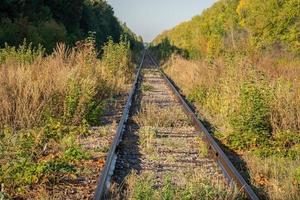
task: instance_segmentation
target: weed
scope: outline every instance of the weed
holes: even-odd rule
[[[287,158],[276,156],[269,156],[265,158],[258,157],[252,153],[248,153],[243,157],[247,162],[247,166],[251,175],[251,180],[254,185],[261,190],[260,191],[259,194],[263,197],[267,196],[270,199],[297,199],[300,194],[299,186],[299,182],[297,182],[297,174],[299,174],[299,168],[300,164],[299,160],[299,156],[294,160]]]
[[[1,49],[0,52],[0,64],[5,63],[12,63],[23,64],[32,63],[38,58],[43,56],[45,52],[45,49],[40,45],[36,48],[32,46],[32,43],[27,43],[26,39],[24,39],[22,44],[17,48],[15,47],[11,47],[6,44],[5,43],[5,48]]]
[[[240,105],[240,111],[236,113],[232,117],[231,122],[233,129],[242,132],[252,132],[261,136],[262,137],[269,137],[271,132],[270,113],[270,109],[267,102],[265,96],[264,98],[263,90],[259,88],[253,84],[246,83],[241,86],[240,97],[239,96]]]
[[[144,200],[152,200],[155,193],[152,187],[153,185],[153,180],[151,176],[144,176],[144,178],[142,180],[141,178],[137,176],[137,174],[133,172],[132,174],[127,177],[126,182],[128,184],[128,188],[129,192],[127,192],[129,198],[127,199]]]
[[[197,144],[198,142],[199,148],[199,155],[203,156],[204,157],[208,156],[208,146],[206,142],[200,137],[197,137],[196,140]]]
[[[154,87],[151,85],[146,84],[142,84],[141,89],[142,92],[150,92],[154,90]]]
[[[94,40],[89,39],[77,43],[76,47],[70,49],[63,44],[58,44],[51,55],[45,55],[42,47],[35,48],[25,42],[19,48],[7,46],[0,50],[0,147],[0,183],[4,185],[1,189],[0,197],[4,193],[13,198],[27,198],[28,191],[39,188],[46,190],[44,186],[58,183],[59,180],[66,176],[76,176],[80,167],[80,161],[90,159],[90,149],[83,149],[78,141],[91,134],[90,125],[100,125],[100,119],[107,101],[122,90],[125,82],[131,80],[134,65],[131,62],[130,50],[127,41],[123,40],[118,44],[111,41],[105,46],[102,60],[98,59],[98,54],[95,48]],[[100,134],[107,135],[107,129]]]
[[[151,127],[145,126],[147,127],[142,127],[139,131],[139,140],[140,144],[144,150],[148,152],[151,148],[152,147],[153,139],[155,139],[157,134],[155,130]]]
[[[85,160],[89,159],[90,156],[89,155],[86,151],[85,153],[79,146],[72,145],[74,146],[69,147],[64,153],[63,158],[68,162],[74,162],[78,161]]]
[[[300,167],[299,167],[296,169],[295,178],[298,182],[299,185],[300,183]]]

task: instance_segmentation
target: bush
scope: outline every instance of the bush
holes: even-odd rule
[[[103,55],[102,57],[104,65],[107,67],[110,73],[113,77],[118,77],[118,79],[115,79],[115,84],[113,84],[117,87],[131,79],[133,70],[133,65],[130,64],[131,60],[130,46],[126,38],[122,37],[120,43],[113,43],[112,39],[111,39],[107,42],[103,48]]]
[[[22,194],[30,187],[36,184],[45,183],[54,183],[61,177],[77,173],[77,168],[75,164],[82,160],[89,159],[89,154],[83,151],[76,138],[84,131],[82,127],[70,126],[66,126],[55,120],[50,120],[48,124],[44,127],[28,130],[23,130],[15,132],[8,128],[2,131],[2,136],[0,142],[1,146],[0,157],[0,163],[6,163],[0,166],[0,181],[5,186],[4,190],[10,194]],[[8,160],[10,162],[4,162]]]
[[[5,43],[5,48],[1,49],[0,50],[0,64],[4,63],[17,62],[16,64],[30,64],[34,62],[38,57],[42,57],[44,54],[44,48],[40,45],[36,48],[32,46],[32,43],[27,43],[26,39],[24,39],[23,44],[21,44],[18,48],[14,47],[11,47],[6,44]]]
[[[271,127],[270,110],[266,95],[266,91],[253,83],[244,83],[241,87],[238,102],[237,101],[239,110],[235,110],[230,117],[230,123],[234,132],[228,137],[232,137],[228,141],[235,143],[235,148],[240,142],[240,145],[243,149],[253,145],[255,146],[263,144],[267,142],[267,140],[271,135]]]

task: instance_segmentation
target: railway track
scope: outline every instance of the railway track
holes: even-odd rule
[[[106,199],[124,199],[128,195],[126,192],[126,178],[134,172],[138,175],[150,173],[154,189],[163,187],[166,177],[169,177],[173,185],[182,185],[182,182],[188,182],[200,173],[212,182],[221,185],[228,185],[224,188],[233,188],[236,186],[244,191],[249,199],[259,199],[235,168],[207,130],[199,120],[168,78],[160,69],[155,61],[149,53],[145,50],[131,91],[121,119],[119,123],[113,143],[108,154],[105,166],[99,178],[95,196],[95,200]]]

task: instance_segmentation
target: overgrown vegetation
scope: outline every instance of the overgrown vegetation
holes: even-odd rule
[[[250,61],[244,58],[240,58],[235,60],[226,60],[219,58],[214,66],[205,61],[188,61],[183,58],[174,58],[166,63],[167,68],[165,70],[168,74],[194,104],[203,117],[210,122],[216,127],[215,135],[232,150],[236,150],[240,154],[250,151],[256,159],[255,160],[271,158],[278,159],[284,159],[287,163],[299,160],[300,150],[299,146],[300,142],[299,129],[300,122],[299,115],[300,96],[299,79],[299,60],[294,60],[294,68],[290,62],[287,70],[285,64],[276,64],[276,71],[268,71],[272,69],[265,68],[266,61],[274,65],[272,58],[267,57],[263,58],[256,66],[250,65]],[[292,177],[296,180],[296,172],[297,168],[293,168],[285,174],[275,176],[271,175],[270,179],[275,180],[279,177]],[[286,167],[283,165],[277,165],[273,167]],[[268,192],[274,193],[275,191],[268,190]],[[270,176],[268,173],[262,176]],[[295,184],[299,186],[299,181]],[[257,166],[253,163],[252,167]]]
[[[82,42],[78,42],[76,48],[69,48],[63,44],[58,44],[51,55],[46,56],[43,47],[35,48],[25,41],[20,47],[12,47],[8,46],[0,50],[0,116],[0,174],[1,192],[13,197],[25,197],[33,189],[57,183],[64,178],[76,176],[79,171],[78,167],[81,161],[89,158],[89,152],[81,148],[79,139],[90,134],[90,125],[98,125],[107,100],[122,91],[124,84],[131,82],[134,69],[129,43],[126,39],[122,38],[120,43],[114,43],[110,39],[103,47],[103,60],[98,59],[94,38],[89,38]],[[114,62],[107,62],[110,56]]]
[[[298,167],[287,170],[287,166],[282,165],[270,164],[276,172],[272,173],[256,169],[266,160],[275,160],[279,163],[286,162],[287,165],[299,166],[300,144],[300,90],[299,86],[300,80],[299,36],[300,2],[293,0],[286,1],[270,0],[265,1],[235,0],[226,0],[218,2],[198,16],[194,17],[191,21],[183,23],[157,37],[152,45],[153,52],[164,64],[165,71],[175,82],[186,96],[188,100],[194,104],[203,117],[215,126],[214,134],[225,145],[240,155],[247,154],[245,158],[246,164],[249,168],[251,179],[256,186],[262,190],[258,191],[262,197],[274,199],[295,199],[299,194],[300,187],[297,172]],[[259,174],[268,181],[260,185],[256,178]],[[288,185],[288,180],[293,180],[294,186],[293,188]]]

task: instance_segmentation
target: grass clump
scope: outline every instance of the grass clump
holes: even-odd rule
[[[150,92],[154,90],[154,87],[148,84],[142,84],[141,89],[142,92]]]
[[[40,184],[54,184],[63,177],[71,175],[76,175],[77,171],[76,164],[88,158],[88,153],[83,151],[76,139],[76,135],[80,135],[81,129],[76,127],[69,127],[62,125],[59,123],[53,123],[40,128],[20,131],[16,133],[11,129],[2,130],[2,134],[0,142],[1,144],[0,161],[1,165],[0,170],[0,182],[3,183],[4,188],[1,189],[12,196],[19,195],[25,195],[30,187],[34,187]]]
[[[173,178],[179,176],[172,174],[167,175],[163,178],[161,186],[155,186],[155,175],[152,173],[145,173],[138,175],[135,173],[133,173],[127,177],[126,182],[126,189],[125,193],[127,199],[132,199],[136,200],[147,199],[156,200],[167,199],[171,200],[178,199],[192,200],[201,199],[205,200],[210,199],[237,199],[237,195],[235,192],[231,191],[220,184],[213,183],[201,172],[198,171],[190,175],[194,177],[193,178],[188,175],[182,175],[180,179],[181,183],[177,183]]]
[[[152,150],[152,145],[153,141],[156,137],[157,134],[155,129],[151,127],[147,126],[146,127],[142,127],[139,131],[139,140],[140,144],[145,151],[147,152],[151,152]]]
[[[204,157],[208,156],[208,147],[207,143],[202,139],[204,138],[198,137],[197,136],[196,141],[197,142],[199,149],[198,147],[199,155],[200,155]]]

